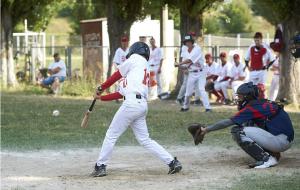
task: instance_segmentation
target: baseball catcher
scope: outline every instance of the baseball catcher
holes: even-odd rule
[[[251,82],[248,83],[245,83],[240,86],[237,91],[238,99],[238,108],[239,112],[229,119],[222,120],[212,125],[206,126],[199,124],[193,124],[188,127],[189,132],[193,135],[194,141],[196,145],[202,142],[205,135],[210,132],[226,128],[227,127],[232,126],[231,133],[234,141],[249,155],[257,161],[249,166],[251,168],[267,168],[278,164],[280,157],[280,153],[289,149],[294,138],[294,130],[289,115],[284,110],[282,105],[265,99],[258,99],[258,87]],[[245,123],[249,123],[250,120],[255,124],[252,126],[245,126]]]

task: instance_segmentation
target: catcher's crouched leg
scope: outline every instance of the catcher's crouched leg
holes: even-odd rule
[[[253,140],[246,136],[245,132],[243,131],[243,127],[238,126],[234,126],[231,130],[231,133],[234,141],[236,141],[239,146],[249,155],[257,161],[262,161],[264,162],[268,160],[270,155],[261,147],[255,142]]]

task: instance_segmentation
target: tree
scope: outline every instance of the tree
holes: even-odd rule
[[[105,1],[106,7],[106,12],[108,29],[110,48],[109,64],[107,76],[109,77],[111,74],[112,62],[114,54],[114,53],[119,46],[120,48],[120,40],[123,35],[129,36],[130,34],[130,28],[134,21],[144,18],[143,9],[143,1],[141,0],[134,0],[136,1],[128,0],[107,0]]]
[[[205,10],[212,6],[214,2],[221,1],[219,0],[207,0],[203,1],[191,0],[182,1],[179,0],[175,1],[170,1],[171,6],[175,6],[180,9],[180,32],[181,36],[183,36],[187,34],[187,33],[191,31],[195,32],[196,36],[196,38],[200,37],[204,34],[202,33],[203,25],[203,14]],[[178,72],[177,78],[177,82],[174,90],[175,91],[171,92],[177,94],[180,88],[183,81],[183,74],[182,72]]]
[[[20,1],[6,0],[2,0],[1,3],[1,74],[4,85],[15,86],[17,83],[14,71],[14,66],[12,48],[12,38],[13,28],[20,22],[27,18],[28,22],[29,29],[44,29],[51,17],[54,12],[54,7],[50,4],[56,1],[52,0],[34,0]]]
[[[280,58],[281,62],[280,69],[280,90],[278,96],[279,99],[286,98],[295,105],[299,105],[300,93],[300,60],[293,57],[290,52],[290,41],[295,34],[300,32],[300,11],[299,13],[300,0],[277,1],[267,0],[262,1],[260,0],[253,0],[252,8],[254,12],[266,18],[267,20],[275,25],[281,23],[283,26],[283,37],[284,47]]]

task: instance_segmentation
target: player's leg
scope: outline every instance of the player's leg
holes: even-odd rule
[[[199,87],[199,82],[197,79],[195,87],[195,96],[194,100],[195,98],[194,104],[196,105],[200,105],[201,103],[200,99],[201,93],[198,87]]]
[[[195,73],[189,73],[187,81],[185,97],[184,96],[184,101],[183,105],[181,109],[181,111],[187,111],[189,110],[190,102],[190,97],[191,97],[194,90],[197,78],[194,74]]]
[[[279,75],[273,75],[272,81],[270,86],[269,99],[273,101],[275,101],[277,97],[279,88]]]
[[[198,84],[198,88],[202,99],[203,105],[205,107],[206,111],[207,112],[211,111],[211,108],[208,95],[206,91],[205,90],[206,78],[206,74],[205,72],[201,72],[196,84]]]
[[[155,74],[157,85],[157,93],[159,96],[162,92],[161,76],[161,75],[162,74],[158,73],[158,66],[155,70]]]
[[[96,163],[94,172],[91,175],[95,177],[99,177],[107,175],[106,174],[106,167],[107,163],[111,157],[114,146],[119,137],[125,132],[129,125],[132,121],[132,112],[129,112],[127,107],[123,104],[116,113],[106,133],[106,135],[103,142],[99,156]]]
[[[259,82],[258,83],[259,79],[258,71],[250,71],[249,77],[249,81],[247,82],[253,82],[253,84],[257,85]]]
[[[245,82],[241,81],[233,81],[231,85],[232,91],[232,95],[233,99],[236,99],[236,95],[237,97],[236,93],[239,86]]]
[[[183,81],[183,82],[180,89],[177,97],[177,101],[181,104],[182,104],[184,100],[183,101],[186,91],[186,87],[187,83],[188,73],[185,73],[185,71],[182,71],[184,76]]]
[[[228,81],[224,81],[220,83],[220,86],[221,90],[223,93],[225,100],[224,99],[225,104],[229,104],[230,102],[227,89],[229,86],[229,82]]]
[[[155,141],[150,138],[149,135],[146,122],[146,111],[145,114],[142,116],[138,118],[132,123],[131,127],[138,142],[146,149],[161,160],[167,165],[169,166],[169,174],[173,174],[179,172],[182,168],[181,163],[169,153],[160,145]]]

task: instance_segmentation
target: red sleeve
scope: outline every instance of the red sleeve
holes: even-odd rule
[[[112,85],[117,81],[122,78],[122,76],[120,72],[119,71],[118,69],[114,74],[113,72],[113,76],[112,74],[101,86],[103,91],[104,90],[108,88]]]
[[[118,92],[114,92],[116,93],[113,93],[101,96],[100,99],[102,101],[108,101],[115,100],[123,98],[123,96]]]

